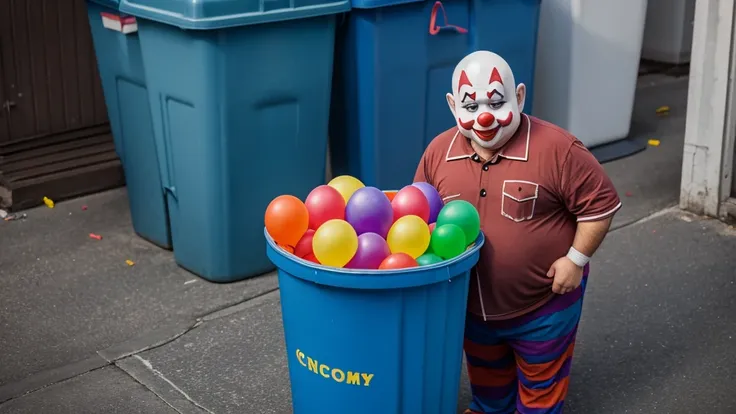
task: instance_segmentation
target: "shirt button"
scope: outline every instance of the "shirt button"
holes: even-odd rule
[[[473,160],[471,161],[477,161],[475,162],[479,161],[479,156],[476,154],[474,154],[471,159]]]
[[[480,191],[480,195],[481,197],[485,197],[487,193],[485,189],[481,189]]]
[[[488,165],[484,165],[483,169],[484,171],[488,171],[489,170],[489,166]]]

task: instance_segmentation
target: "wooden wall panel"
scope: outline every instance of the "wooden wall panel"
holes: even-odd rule
[[[50,135],[106,123],[107,116],[88,24],[84,0],[1,0],[0,5],[0,71],[2,115],[8,130],[4,135],[0,130],[0,143]]]

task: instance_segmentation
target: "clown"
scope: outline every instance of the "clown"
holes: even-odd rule
[[[526,90],[524,83],[515,87],[514,77],[508,64],[497,55],[490,52],[476,52],[464,58],[457,66],[452,78],[453,94],[447,93],[447,101],[453,114],[457,121],[458,128],[463,135],[472,140],[480,147],[491,150],[501,148],[510,138],[520,125]]]
[[[445,200],[462,199],[474,204],[480,213],[482,230],[486,238],[478,263],[471,276],[464,345],[473,398],[467,414],[561,413],[567,393],[573,349],[589,270],[588,262],[604,239],[614,215],[621,206],[616,190],[600,165],[579,140],[563,129],[523,113],[526,87],[516,83],[511,68],[502,57],[487,51],[477,51],[459,61],[452,78],[452,93],[446,97],[457,125],[436,137],[427,148],[418,166],[414,181],[425,181],[435,186]]]

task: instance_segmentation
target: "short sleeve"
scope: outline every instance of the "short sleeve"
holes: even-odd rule
[[[605,219],[614,215],[621,207],[622,203],[612,182],[599,162],[583,145],[580,141],[575,141],[568,151],[562,167],[561,182],[561,195],[568,210],[577,217],[577,221],[595,221]]]
[[[427,149],[422,156],[417,167],[413,181],[414,183],[419,182],[426,182],[433,185],[432,178],[431,163],[430,158],[429,149]]]

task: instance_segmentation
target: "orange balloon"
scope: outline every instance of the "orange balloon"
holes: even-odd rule
[[[389,201],[393,201],[394,198],[398,192],[399,191],[393,190],[386,190],[388,191],[384,191],[384,192],[389,200]]]
[[[293,249],[305,233],[309,224],[309,216],[308,211],[304,203],[296,197],[289,195],[282,195],[271,201],[266,210],[265,215],[265,225],[269,234],[277,244],[284,246],[288,246]]]
[[[278,244],[279,247],[291,254],[294,254],[294,248],[290,246]]]

